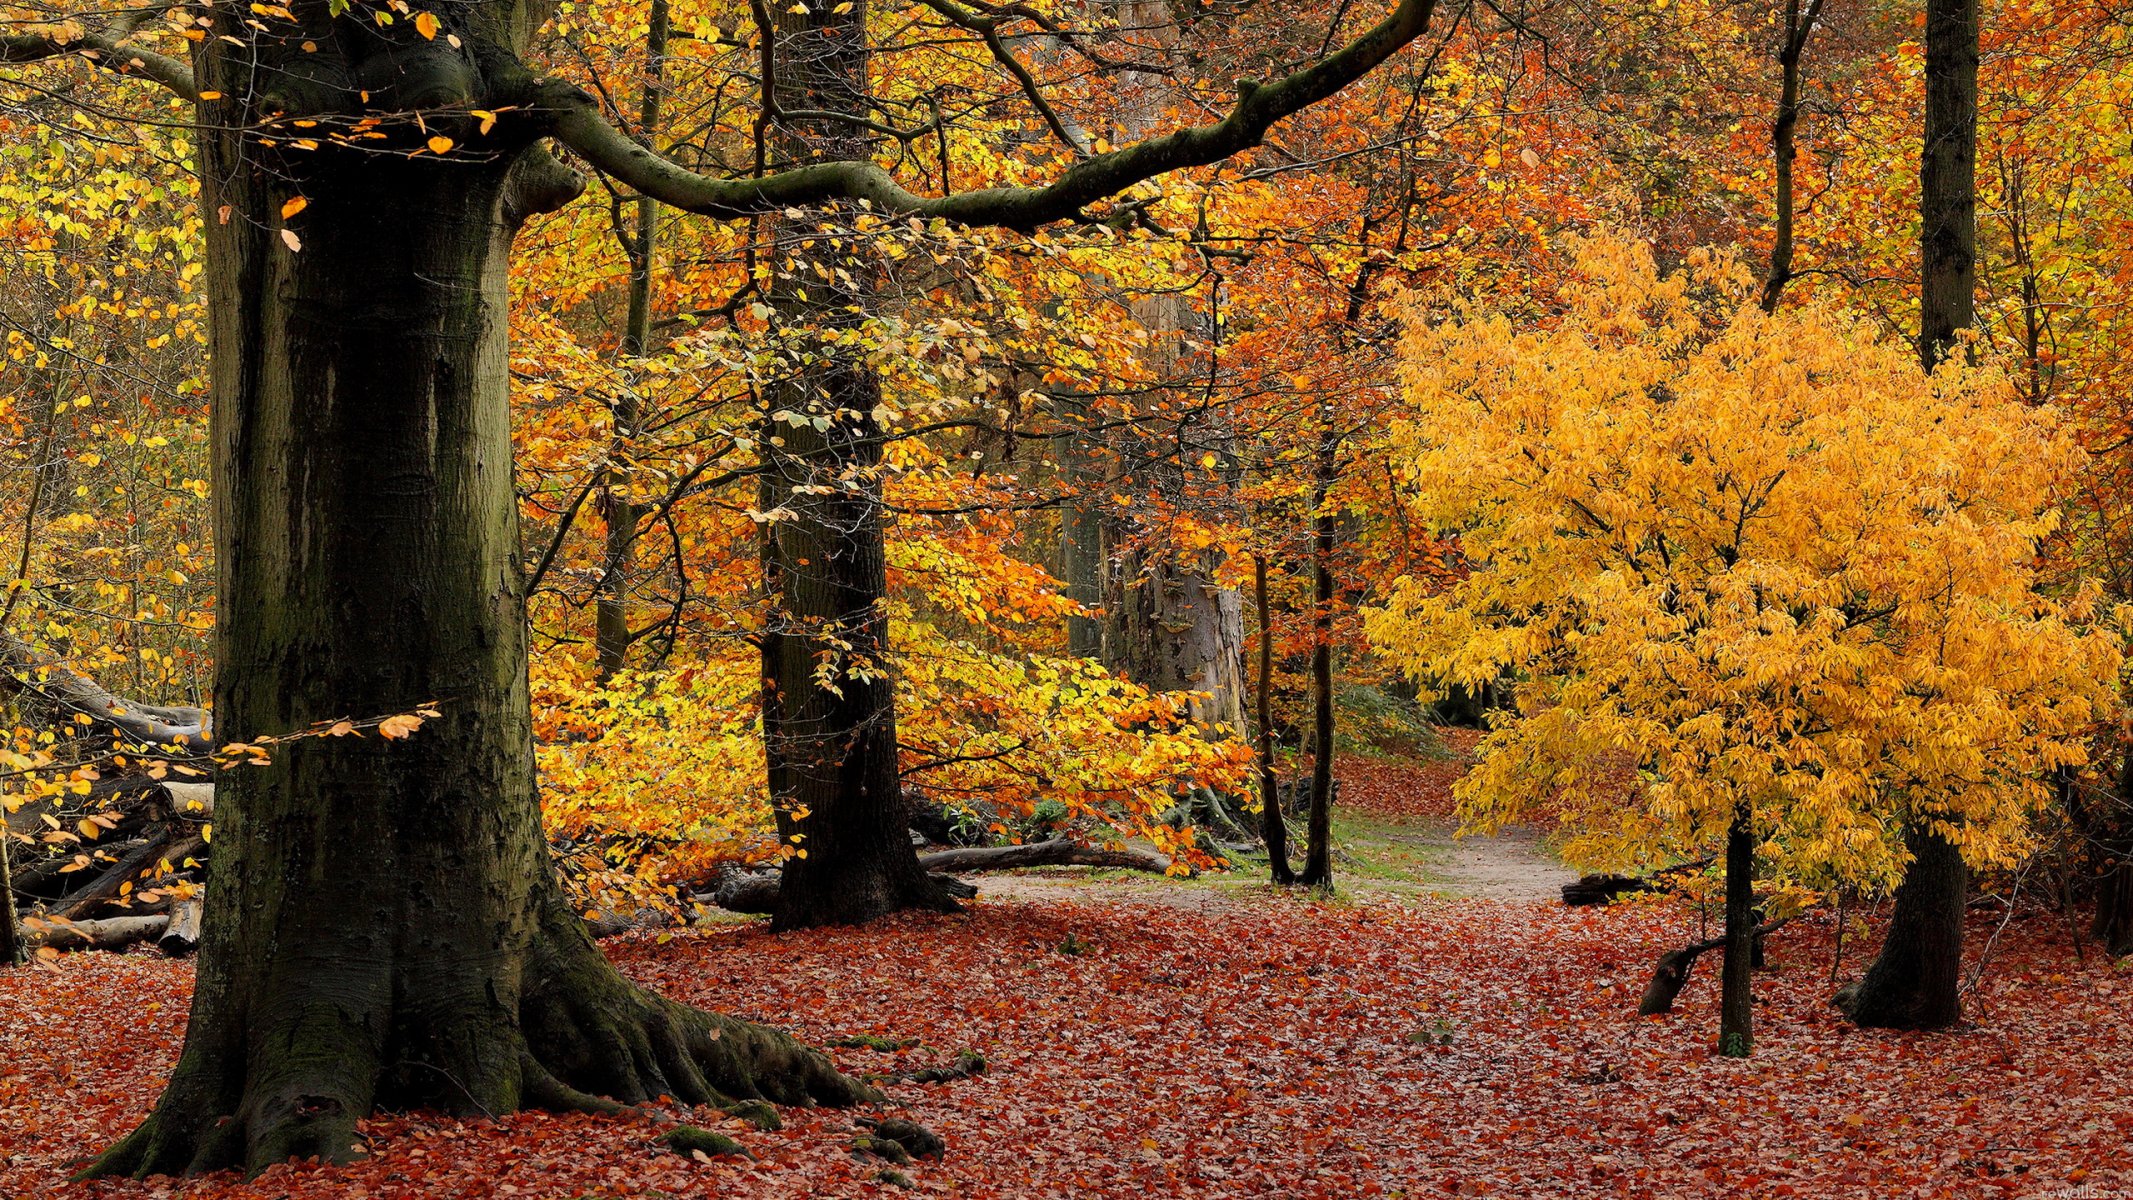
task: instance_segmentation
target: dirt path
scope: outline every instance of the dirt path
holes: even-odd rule
[[[1532,902],[1561,900],[1561,886],[1579,878],[1543,847],[1538,835],[1530,829],[1515,828],[1491,837],[1452,838],[1449,825],[1433,828],[1419,827],[1416,835],[1426,843],[1441,847],[1446,859],[1440,869],[1448,891],[1464,896],[1488,899]]]
[[[1559,901],[1561,886],[1578,877],[1545,849],[1536,833],[1517,828],[1492,837],[1455,838],[1449,821],[1420,821],[1350,826],[1337,832],[1336,884],[1339,890],[1361,900],[1441,896],[1527,903]],[[1043,868],[968,877],[980,888],[980,902],[1123,899],[1197,911],[1227,907],[1252,896],[1272,893],[1261,864],[1243,862],[1233,871],[1187,880],[1073,868]]]

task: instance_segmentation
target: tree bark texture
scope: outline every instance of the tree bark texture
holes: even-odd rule
[[[888,639],[878,377],[861,359],[826,342],[805,347],[813,361],[801,366],[793,344],[792,373],[772,389],[764,433],[763,509],[781,516],[764,527],[766,582],[778,605],[763,635],[765,740],[773,802],[793,857],[786,864],[773,926],[782,929],[861,923],[907,908],[952,912],[956,903],[921,867],[906,832],[909,818],[900,787],[893,670]],[[777,106],[793,110],[864,115],[869,110],[866,3],[777,12],[774,75]],[[835,332],[861,324],[875,297],[851,243],[800,218],[772,218],[781,257],[769,297],[781,326],[805,340],[808,330]],[[846,120],[779,121],[773,144],[788,159],[865,157],[866,143]],[[822,265],[832,280],[816,278],[811,265]]]
[[[1974,324],[1977,101],[1980,22],[1978,0],[1927,0],[1925,19],[1925,116],[1921,171],[1921,314],[1919,352],[1922,365],[1929,371],[1956,348],[1959,333]],[[1853,1019],[1861,1025],[1901,1028],[1940,1028],[1960,1020],[1960,966],[1967,871],[1958,849],[1923,818],[1913,815],[1903,833],[1913,859],[1899,887],[1883,950],[1862,981],[1851,1009]]]
[[[1719,1054],[1729,1057],[1750,1057],[1753,1045],[1753,1004],[1752,985],[1757,924],[1754,896],[1755,836],[1752,809],[1743,803],[1736,811],[1727,836],[1725,891],[1725,930]]]
[[[864,1092],[819,1055],[776,1033],[684,1008],[641,991],[612,970],[567,905],[546,856],[535,785],[527,684],[527,639],[507,398],[506,253],[521,216],[575,195],[574,180],[523,141],[464,159],[334,149],[280,158],[249,139],[241,97],[293,86],[284,65],[221,49],[208,37],[201,86],[227,97],[206,103],[201,155],[210,306],[218,589],[216,722],[221,738],[244,742],[352,714],[393,714],[434,704],[439,715],[408,738],[328,737],[276,745],[270,767],[229,772],[217,780],[214,883],[206,895],[197,980],[183,1053],[153,1115],[90,1170],[140,1176],[266,1166],[290,1157],[348,1158],[357,1120],[380,1106],[497,1114],[528,1106],[600,1110],[657,1097],[853,1101]],[[438,42],[380,47],[363,24],[320,15],[316,72],[338,64],[357,79],[382,55],[398,88],[432,90],[392,102],[510,99],[478,88],[502,51],[472,25],[464,62]],[[286,202],[302,195],[301,250],[280,236]]]

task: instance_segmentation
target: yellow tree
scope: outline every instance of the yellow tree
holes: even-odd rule
[[[1418,679],[1476,684],[1516,671],[1520,715],[1489,735],[1481,765],[1458,789],[1467,824],[1484,829],[1559,803],[1584,832],[1571,853],[1594,860],[1725,841],[1728,948],[1720,1052],[1746,1055],[1752,1042],[1747,977],[1755,866],[1886,882],[1902,864],[1904,823],[1935,830],[1980,865],[2018,854],[2047,771],[2083,759],[2085,731],[2112,706],[2118,642],[2087,615],[2089,593],[2056,600],[2036,588],[2034,548],[2058,523],[2057,497],[2079,463],[2077,445],[2051,409],[2024,406],[1999,372],[1949,364],[1927,377],[1910,348],[1824,309],[1766,315],[1749,302],[1747,273],[1713,258],[1662,276],[1644,245],[1599,239],[1575,244],[1576,269],[1551,327],[1519,330],[1499,316],[1414,312],[1402,359],[1410,411],[1396,432],[1414,516],[1459,539],[1470,570],[1452,589],[1400,583],[1367,621],[1373,639]],[[1602,766],[1633,757],[1643,782],[1630,804],[1596,790]]]

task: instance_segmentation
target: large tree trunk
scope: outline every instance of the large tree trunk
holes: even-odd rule
[[[1979,52],[1978,0],[1927,0],[1925,36],[1925,115],[1921,173],[1921,320],[1919,350],[1922,365],[1930,371],[1956,347],[1959,333],[1974,324],[1977,84]],[[1906,822],[1905,841],[1914,857],[1900,886],[1883,950],[1862,982],[1851,1011],[1860,1025],[1901,1028],[1939,1028],[1960,1020],[1959,982],[1966,869],[1959,851],[1919,815]]]
[[[1106,609],[1114,617],[1114,633],[1107,648],[1109,662],[1135,682],[1156,691],[1202,693],[1189,706],[1194,721],[1212,730],[1220,727],[1234,737],[1244,731],[1243,610],[1241,595],[1215,581],[1216,560],[1210,553],[1157,547],[1127,548],[1113,576],[1112,595]],[[1165,467],[1155,472],[1159,476],[1177,473]]]
[[[766,755],[773,801],[793,856],[786,864],[773,927],[784,929],[865,922],[906,908],[952,911],[956,903],[921,867],[907,835],[908,815],[900,788],[894,675],[888,642],[885,551],[879,380],[853,352],[807,332],[839,333],[863,322],[874,297],[850,241],[788,217],[775,223],[782,256],[769,299],[788,338],[789,375],[772,390],[764,434],[764,511],[781,515],[764,528],[766,582],[779,604],[762,637]],[[868,112],[867,4],[782,8],[776,18],[776,94],[783,109],[864,115]],[[834,119],[780,122],[776,145],[789,160],[864,158],[870,152],[850,122]],[[830,279],[817,278],[809,265],[821,265]]]
[[[2080,822],[2086,829],[2097,883],[2096,906],[2090,934],[2114,957],[2133,955],[2133,746],[2124,755],[2117,792],[2103,795],[2104,811]]]
[[[1902,1029],[1933,1029],[1955,1024],[1961,1017],[1959,996],[1963,922],[1968,871],[1958,848],[1938,833],[1912,824],[1905,829],[1906,843],[1913,857],[1897,890],[1894,909],[1883,948],[1861,982],[1850,1004],[1850,1016],[1860,1026]]]
[[[266,1165],[294,1156],[350,1157],[356,1121],[380,1106],[497,1114],[528,1106],[598,1109],[668,1094],[694,1102],[726,1096],[852,1102],[863,1089],[784,1035],[680,1007],[638,989],[612,970],[566,903],[545,852],[535,784],[507,388],[506,254],[522,214],[564,202],[579,183],[521,142],[466,161],[326,149],[277,159],[236,132],[252,125],[234,99],[205,105],[201,173],[208,239],[218,591],[216,731],[231,742],[304,729],[342,716],[398,713],[433,704],[440,714],[409,738],[321,737],[274,746],[272,766],[228,773],[217,783],[215,861],[185,1048],[154,1114],[91,1170],[140,1176]],[[209,53],[202,85],[236,98],[254,92],[240,54]],[[286,200],[305,195],[299,252],[278,237]]]
[[[1719,1054],[1729,1057],[1749,1057],[1753,1046],[1752,980],[1755,948],[1757,944],[1753,878],[1755,843],[1752,810],[1745,803],[1736,810],[1727,837],[1725,888],[1725,929]]]

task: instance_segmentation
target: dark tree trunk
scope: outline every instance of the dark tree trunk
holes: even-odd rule
[[[1797,154],[1797,129],[1802,107],[1802,57],[1822,7],[1823,0],[1809,0],[1803,13],[1800,0],[1787,0],[1785,35],[1777,56],[1781,72],[1780,98],[1772,126],[1772,154],[1774,174],[1773,242],[1769,268],[1764,281],[1760,304],[1765,313],[1776,313],[1783,291],[1795,274],[1795,162]]]
[[[1333,883],[1330,818],[1334,798],[1335,718],[1332,664],[1334,582],[1331,563],[1337,532],[1337,518],[1329,507],[1331,490],[1338,471],[1337,448],[1330,411],[1321,411],[1322,424],[1313,492],[1314,506],[1313,570],[1314,574],[1313,643],[1311,659],[1314,730],[1314,752],[1306,861],[1300,882],[1309,887],[1332,889]]]
[[[2133,955],[2133,749],[2125,757],[2116,794],[2105,797],[2106,810],[2090,820],[2089,842],[2097,880],[2096,907],[2090,934],[2114,957]]]
[[[627,386],[617,388],[611,398],[613,434],[602,494],[602,511],[606,527],[602,577],[596,604],[595,638],[597,678],[604,683],[624,667],[632,640],[629,599],[633,584],[634,548],[644,507],[631,498],[628,486],[628,463],[641,419],[637,395]],[[652,286],[660,207],[654,199],[641,195],[634,204],[636,223],[626,247],[630,266],[627,310],[619,350],[625,360],[644,357],[649,340]],[[659,129],[669,20],[667,0],[652,0],[648,18],[645,75],[637,125],[649,141]]]
[[[809,332],[837,333],[862,323],[874,297],[850,240],[787,217],[776,225],[779,243],[792,246],[770,291],[794,372],[772,390],[763,439],[765,511],[782,514],[765,528],[765,569],[779,608],[763,634],[765,739],[773,801],[793,856],[784,869],[774,927],[784,929],[865,922],[907,908],[952,912],[956,903],[921,866],[907,835],[908,817],[900,786],[893,671],[888,640],[878,379],[864,361]],[[864,115],[868,112],[866,3],[781,10],[776,17],[775,90],[780,108]],[[849,121],[781,121],[774,145],[790,160],[865,158],[871,152]],[[817,278],[808,264],[821,264],[830,279]]]
[[[1297,881],[1289,859],[1287,826],[1281,807],[1279,783],[1274,764],[1275,739],[1273,730],[1271,697],[1273,658],[1271,619],[1266,563],[1263,555],[1254,555],[1254,589],[1259,625],[1258,674],[1255,702],[1258,728],[1257,761],[1262,807],[1261,832],[1268,854],[1273,882],[1285,886]]]
[[[1955,348],[1959,335],[1974,324],[1976,229],[1976,174],[1980,24],[1978,0],[1927,0],[1924,49],[1925,105],[1921,176],[1921,310],[1919,354],[1929,370]]]
[[[326,148],[269,162],[236,98],[205,104],[201,157],[210,303],[218,590],[216,727],[222,740],[247,742],[352,714],[381,716],[435,704],[438,715],[409,738],[323,737],[274,746],[272,766],[230,773],[217,782],[215,860],[185,1048],[154,1114],[91,1169],[139,1176],[265,1166],[290,1157],[349,1158],[357,1120],[379,1107],[498,1114],[530,1106],[601,1109],[658,1097],[854,1101],[863,1089],[782,1034],[677,1006],[630,985],[606,962],[565,900],[546,854],[535,785],[507,380],[507,253],[523,214],[563,203],[582,184],[522,141],[459,160]],[[254,94],[245,54],[210,51],[201,85],[233,98]],[[285,201],[305,195],[298,251],[280,238]],[[370,48],[333,40],[355,21],[321,28],[322,56]],[[408,52],[444,55],[444,40]]]
[[[1752,810],[1746,804],[1737,808],[1727,835],[1725,929],[1719,1054],[1730,1057],[1749,1057],[1753,1044],[1753,999],[1752,988],[1754,947],[1758,941],[1753,882],[1755,839]]]
[[[1925,114],[1921,174],[1921,318],[1919,350],[1922,365],[1929,371],[1956,348],[1958,333],[1974,324],[1977,86],[1979,51],[1978,0],[1927,0],[1925,32]],[[1883,950],[1863,980],[1850,1009],[1860,1025],[1899,1028],[1940,1028],[1958,1021],[1962,922],[1967,873],[1959,850],[1916,814],[1905,824],[1905,841],[1914,857],[1899,888]]]
[[[1850,1006],[1850,1017],[1860,1026],[1902,1029],[1935,1029],[1955,1024],[1961,1017],[1959,996],[1963,922],[1968,871],[1958,848],[1938,833],[1914,825],[1905,827],[1906,844],[1913,856],[1897,892],[1893,914],[1882,950],[1859,984]]]

